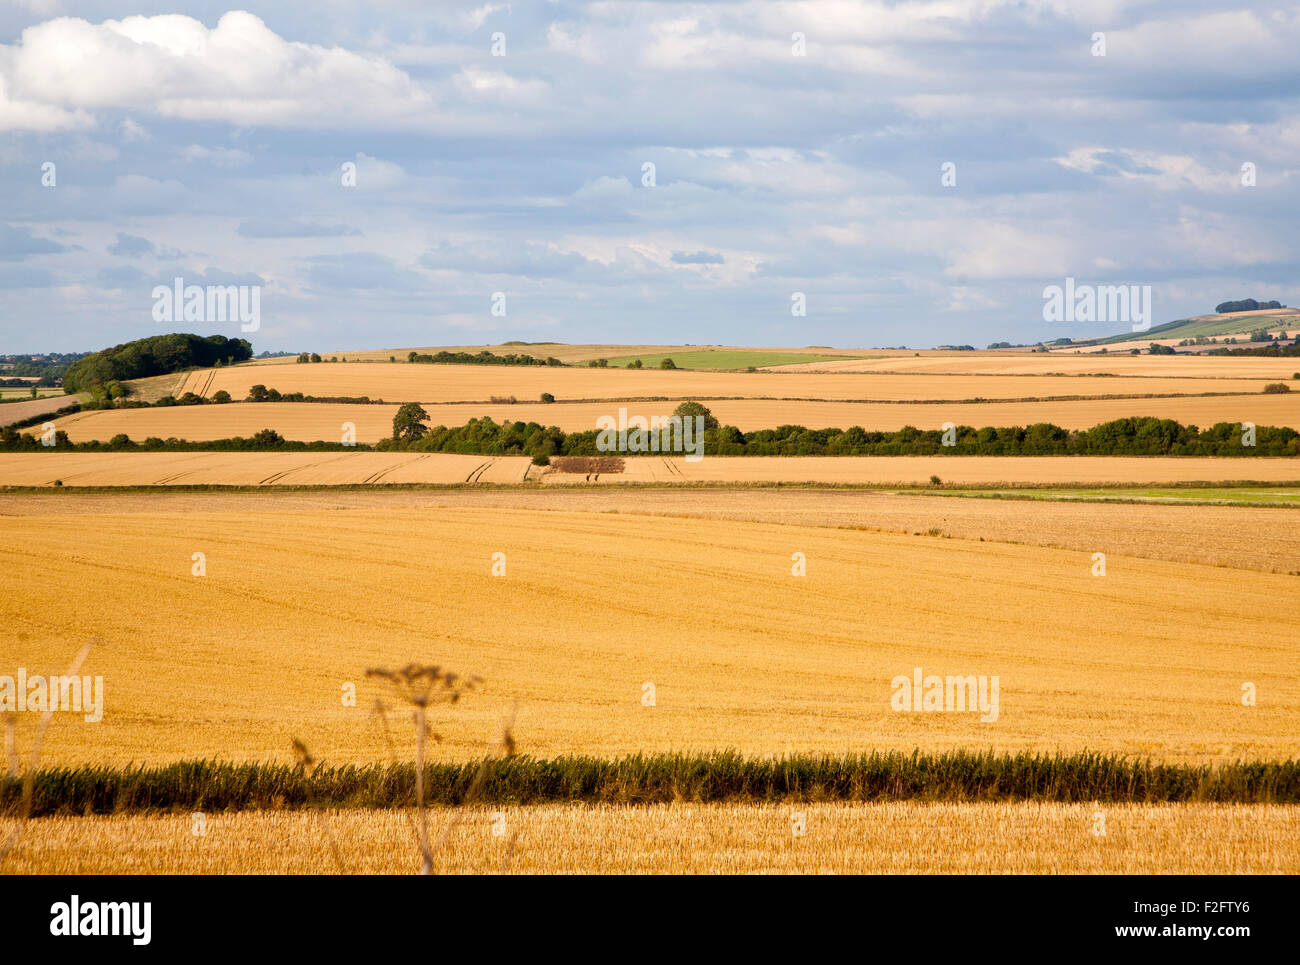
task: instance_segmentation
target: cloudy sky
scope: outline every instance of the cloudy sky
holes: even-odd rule
[[[261,330],[250,336],[257,350],[320,350],[527,340],[915,347],[1114,333],[1126,325],[1043,322],[1043,287],[1065,281],[1152,285],[1155,324],[1248,296],[1300,303],[1295,249],[1300,179],[1300,7],[1173,0],[938,0],[934,2],[578,2],[460,3],[453,0],[315,0],[311,3],[7,0],[0,20],[0,351],[85,350],[169,329],[238,335],[232,323],[159,324],[151,317],[155,284],[261,285]],[[805,293],[807,316],[791,316],[792,293]],[[505,316],[492,314],[494,292],[505,293]]]

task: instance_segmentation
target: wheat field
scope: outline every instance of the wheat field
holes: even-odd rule
[[[980,485],[1003,483],[1045,484],[1086,483],[1159,483],[1254,480],[1284,483],[1300,479],[1300,463],[1289,458],[1052,456],[1048,457],[986,456],[958,456],[724,457],[708,456],[694,463],[682,457],[628,456],[623,472],[588,478],[578,474],[550,473],[540,477],[543,484],[618,483],[813,483],[843,485],[917,485],[937,476],[946,483]],[[0,479],[5,464],[0,457]]]
[[[437,873],[624,874],[845,873],[855,874],[1300,874],[1300,810],[1297,806],[998,804],[924,804],[904,802],[883,804],[538,806],[472,809],[461,820],[438,808],[431,812],[435,834],[458,822],[434,857]],[[411,874],[420,868],[407,815],[385,811],[270,812],[202,815],[47,818],[32,823],[5,867],[11,873],[64,874]],[[0,820],[0,836],[13,823]]]
[[[1300,556],[1300,528],[1272,507],[1079,502],[1019,499],[947,498],[932,492],[873,490],[664,487],[653,489],[607,487],[473,488],[410,490],[264,489],[253,492],[130,491],[0,493],[0,516],[107,515],[164,512],[174,515],[209,511],[322,513],[342,509],[367,509],[398,514],[411,510],[433,511],[458,508],[512,509],[533,512],[537,526],[545,526],[550,513],[623,514],[759,522],[916,535],[933,532],[969,540],[1002,542],[1285,574],[1294,573]]]
[[[774,372],[748,373],[360,362],[237,366],[192,371],[174,394],[190,392],[208,397],[223,389],[237,400],[246,398],[253,384],[320,397],[367,397],[388,402],[489,402],[493,396],[536,402],[545,391],[562,400],[775,398],[780,399],[912,401],[959,399],[1019,399],[1069,396],[1194,394],[1208,392],[1258,393],[1267,378],[1287,378],[1300,364],[1294,359],[1224,359],[1186,361],[1174,359],[1158,371],[1137,370],[1092,378],[1085,373],[1108,370],[1094,366],[1075,376],[1048,376],[1062,368],[1035,363],[1021,371],[1013,362],[984,362],[1007,367],[1009,375],[983,369],[920,371],[882,369],[821,374]]]
[[[9,664],[55,674],[87,637],[103,638],[82,673],[103,675],[106,697],[102,723],[60,714],[45,744],[49,763],[163,762],[186,758],[286,760],[295,737],[330,762],[382,760],[392,753],[370,708],[383,691],[364,677],[365,668],[424,661],[483,676],[485,686],[434,727],[444,737],[436,753],[464,759],[482,754],[512,714],[523,750],[536,755],[734,748],[746,754],[884,749],[1096,750],[1194,762],[1292,756],[1300,692],[1294,643],[1300,631],[1300,587],[1294,576],[1111,555],[1105,577],[1092,576],[1091,553],[1004,543],[722,520],[520,510],[450,508],[391,510],[44,513],[0,518]],[[993,722],[970,713],[910,713],[891,710],[891,680],[918,667],[937,674],[1000,675],[1001,711]],[[1258,707],[1240,703],[1244,682],[1258,688]],[[791,575],[795,553],[805,554],[806,576]],[[346,683],[356,685],[356,707],[341,702]],[[194,553],[203,553],[205,575],[194,576]]]

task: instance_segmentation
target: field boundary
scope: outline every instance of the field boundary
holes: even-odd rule
[[[878,752],[853,756],[798,755],[756,760],[727,750],[717,753],[636,755],[614,759],[580,756],[540,759],[525,756],[428,765],[425,770],[425,799],[433,806],[457,806],[469,803],[523,805],[553,803],[626,804],[802,801],[1065,802],[1300,804],[1300,760],[1231,762],[1217,765],[1168,764],[1087,752],[1068,755],[1002,754],[959,751],[937,754]],[[414,801],[414,764],[321,765],[309,774],[288,764],[183,761],[159,767],[116,768],[99,765],[38,770],[34,778],[31,816],[156,813],[180,810],[228,811],[330,808],[394,808]],[[10,811],[21,805],[21,780],[0,780],[0,806]]]
[[[468,490],[473,491],[493,490],[539,492],[562,492],[576,490],[608,491],[610,485],[577,481],[558,487],[545,486],[535,479],[517,483],[499,483],[495,482],[290,484],[270,486],[258,484],[203,484],[78,486],[72,485],[0,486],[0,495],[62,494],[75,495],[95,494],[220,493],[306,493],[340,491],[371,492]],[[965,494],[943,490],[971,490],[969,483],[928,484],[903,482],[843,483],[808,481],[741,481],[709,480],[668,483],[661,481],[642,482],[633,480],[617,484],[625,489],[672,491],[684,489],[733,490],[766,489],[884,492],[902,491],[955,497]],[[1043,483],[1004,481],[977,484],[979,489],[1006,492],[1007,496],[986,498],[1015,498],[1018,491],[1046,491],[1071,488],[1110,489],[1146,488],[1156,484],[1161,488],[1193,488],[1300,487],[1300,480],[1272,481],[1249,480],[1146,482],[1059,482]]]

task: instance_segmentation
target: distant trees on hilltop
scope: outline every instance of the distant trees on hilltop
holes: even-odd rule
[[[496,355],[485,350],[476,354],[464,352],[451,352],[443,350],[435,354],[419,353],[412,351],[408,353],[408,362],[427,364],[478,364],[563,367],[564,363],[552,356],[543,360],[527,354],[516,354]]]
[[[1260,302],[1252,298],[1221,303],[1215,307],[1215,313],[1231,313],[1247,311],[1277,309],[1287,307],[1276,301]]]

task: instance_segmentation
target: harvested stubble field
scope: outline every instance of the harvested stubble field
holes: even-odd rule
[[[191,758],[287,761],[295,736],[330,762],[388,760],[390,751],[369,708],[384,691],[364,677],[365,668],[431,661],[485,678],[485,686],[436,724],[442,760],[482,755],[512,712],[521,749],[533,755],[734,748],[743,753],[983,748],[1052,752],[1089,749],[1195,762],[1292,756],[1300,693],[1296,664],[1300,588],[1293,576],[1112,555],[1105,578],[1092,577],[1090,553],[1018,545],[750,522],[484,508],[261,511],[218,502],[221,509],[119,513],[44,512],[0,518],[7,587],[2,614],[14,640],[6,661],[35,673],[59,673],[76,643],[96,633],[104,639],[82,672],[105,677],[105,716],[100,724],[61,714],[45,743],[47,764],[163,762]],[[971,713],[897,713],[890,709],[891,679],[920,666],[928,673],[1000,675],[1000,713],[988,723]],[[1258,688],[1259,706],[1243,707],[1239,697],[1247,680]],[[793,553],[807,554],[807,576],[791,576]],[[493,553],[506,553],[507,575],[492,577]],[[357,707],[342,706],[341,687],[356,684]],[[195,552],[205,553],[206,576],[191,575]],[[655,706],[641,703],[647,681],[655,685]],[[31,722],[22,722],[19,746],[29,746]]]
[[[1289,363],[1284,376],[1276,365],[1261,372],[1249,367],[1182,368],[1176,359],[1158,373],[1132,372],[1129,376],[1160,375],[1164,378],[1120,377],[1052,377],[1053,367],[1030,369],[1024,375],[972,374],[835,374],[747,373],[391,363],[330,363],[265,366],[248,364],[191,372],[175,395],[188,391],[209,397],[223,388],[236,400],[246,398],[253,384],[320,397],[367,397],[388,402],[487,402],[493,397],[515,397],[524,402],[537,402],[545,391],[562,400],[773,398],[777,399],[914,401],[957,399],[1017,399],[1080,396],[1196,394],[1210,392],[1259,393],[1265,376],[1284,379],[1298,366],[1295,359],[1212,360]]]
[[[74,404],[79,400],[77,396],[58,395],[44,397],[23,402],[8,403],[0,406],[0,425],[5,425],[54,412],[61,408]]]
[[[774,523],[920,535],[937,529],[945,536],[1067,549],[1286,574],[1295,572],[1300,555],[1300,527],[1268,507],[1105,504],[1012,499],[942,498],[942,490],[934,493],[820,489],[747,489],[573,487],[540,489],[466,487],[461,489],[366,491],[267,489],[256,492],[65,492],[0,494],[0,516],[166,512],[181,515],[196,511],[318,513],[341,509],[368,509],[396,514],[456,508],[504,508],[531,511],[543,528],[550,512],[613,513]],[[1053,490],[1022,490],[1005,493],[1050,494]]]
[[[529,806],[474,809],[435,854],[436,873],[888,873],[1300,874],[1300,806],[1001,804],[900,804]],[[312,874],[338,872],[329,843],[337,845],[343,869],[351,873],[413,873],[420,867],[407,816],[389,811],[270,812],[207,814],[204,834],[196,837],[191,815],[49,818],[33,822],[5,868],[10,872],[56,874]],[[447,812],[433,811],[435,834],[452,819]],[[1103,814],[1105,835],[1093,833]],[[799,816],[805,833],[793,834]],[[0,835],[13,823],[0,821]]]
[[[1289,458],[1053,456],[1049,457],[978,456],[706,457],[692,464],[681,457],[628,456],[623,472],[590,478],[556,473],[541,476],[543,484],[619,483],[738,483],[742,484],[811,483],[846,485],[922,485],[935,475],[952,484],[1090,484],[1263,481],[1286,482],[1300,480],[1300,461]],[[0,455],[0,479],[6,478],[3,459]]]
[[[57,479],[67,486],[165,486],[210,485],[235,486],[401,484],[522,483],[531,463],[527,457],[497,457],[474,455],[328,451],[324,452],[140,452],[118,453],[0,453],[0,486],[52,486]]]
[[[935,474],[948,484],[981,486],[999,484],[1155,485],[1192,482],[1291,482],[1300,480],[1300,463],[1289,458],[1141,457],[1076,456],[1050,457],[942,456],[782,457],[707,457],[693,464],[682,457],[629,456],[620,474],[542,473],[527,457],[335,451],[331,452],[73,452],[0,453],[0,487],[49,487],[61,480],[63,485],[81,487],[456,484],[520,484],[533,479],[545,485],[626,484],[738,484],[742,485],[823,484],[850,486],[924,485]]]
[[[1025,403],[866,403],[759,400],[717,400],[707,405],[721,423],[733,425],[746,432],[791,424],[814,428],[859,426],[867,430],[892,431],[908,426],[935,430],[947,422],[976,427],[1024,426],[1048,421],[1068,429],[1085,429],[1114,419],[1143,416],[1168,419],[1203,427],[1223,422],[1300,428],[1300,402],[1285,395],[1256,394],[1234,396],[1101,400]],[[372,444],[390,435],[397,406],[308,403],[243,403],[223,405],[90,411],[63,417],[55,422],[73,441],[108,440],[120,432],[139,442],[151,436],[199,441],[252,435],[263,428],[272,428],[288,439],[306,441],[340,441],[344,422],[355,426],[355,441]],[[620,405],[632,416],[669,416],[677,403],[670,402],[541,404],[444,404],[428,406],[431,425],[458,426],[485,416],[499,423],[509,421],[535,422],[570,432],[596,429],[600,417],[617,418]]]

